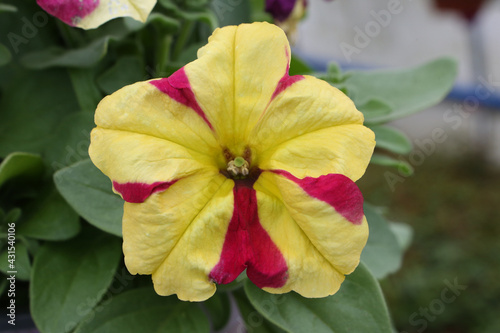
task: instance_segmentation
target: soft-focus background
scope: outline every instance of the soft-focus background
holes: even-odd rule
[[[414,239],[399,272],[386,279],[382,283],[398,332],[500,332],[500,255],[500,213],[498,208],[500,199],[500,1],[440,0],[343,0],[327,1],[313,0],[309,2],[308,15],[299,27],[295,51],[319,69],[324,69],[327,62],[334,60],[344,68],[397,68],[417,65],[440,56],[451,56],[459,61],[459,75],[455,87],[446,101],[431,109],[392,123],[411,137],[414,147],[412,154],[400,157],[411,164],[415,172],[413,176],[388,180],[387,169],[371,166],[360,184],[368,201],[390,207],[389,219],[408,222],[414,229]],[[435,132],[446,133],[436,141]]]

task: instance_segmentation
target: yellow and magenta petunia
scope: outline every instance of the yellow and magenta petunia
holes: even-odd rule
[[[363,197],[354,182],[362,176],[368,164],[375,145],[373,132],[363,126],[363,117],[348,97],[324,81],[308,76],[289,76],[290,50],[286,36],[280,28],[267,23],[254,23],[217,29],[198,53],[198,59],[188,64],[167,78],[136,83],[125,87],[102,100],[95,113],[96,126],[91,135],[90,156],[95,165],[112,180],[114,190],[125,200],[123,222],[123,248],[126,266],[132,274],[151,274],[156,292],[162,295],[177,294],[181,300],[202,301],[214,294],[217,284],[229,283],[245,270],[249,279],[259,287],[273,293],[283,293],[293,290],[306,297],[322,297],[336,293],[346,275],[355,269],[368,236],[368,227],[363,211]]]
[[[158,0],[64,0],[37,0],[38,5],[50,14],[58,18],[67,24],[85,29],[90,29],[95,28],[112,19],[119,17],[129,16],[144,23]]]

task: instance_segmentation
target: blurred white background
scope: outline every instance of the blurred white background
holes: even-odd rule
[[[438,57],[447,56],[455,58],[459,63],[459,73],[455,87],[446,101],[431,109],[395,122],[394,126],[400,128],[414,140],[428,138],[434,128],[443,128],[450,137],[439,147],[439,151],[459,155],[469,150],[484,150],[491,161],[500,165],[500,37],[500,0],[480,1],[451,1],[451,6],[463,2],[465,7],[480,7],[474,16],[470,10],[465,14],[450,8],[438,8],[437,2],[441,2],[441,7],[448,7],[450,0],[336,0],[332,1],[310,0],[306,17],[300,24],[294,51],[319,69],[323,69],[329,61],[336,61],[344,68],[403,68],[418,65]],[[443,116],[449,109],[462,119],[452,127],[444,121]],[[479,106],[474,105],[478,100]],[[466,110],[459,113],[459,109]]]

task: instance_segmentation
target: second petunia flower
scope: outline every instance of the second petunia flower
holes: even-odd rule
[[[197,59],[166,78],[137,83],[123,88],[102,100],[95,114],[96,128],[92,131],[90,155],[95,165],[112,180],[114,190],[125,200],[123,222],[123,248],[126,266],[132,274],[151,274],[156,292],[162,295],[177,294],[181,300],[202,301],[213,295],[217,284],[229,283],[245,270],[249,279],[259,287],[273,293],[283,293],[293,290],[306,297],[322,297],[336,293],[346,275],[355,269],[368,236],[368,227],[363,211],[363,197],[354,182],[362,176],[368,164],[375,145],[373,133],[363,125],[363,117],[348,97],[324,81],[308,76],[289,76],[290,50],[286,36],[280,28],[265,22],[218,28],[210,38],[208,44],[199,50]]]

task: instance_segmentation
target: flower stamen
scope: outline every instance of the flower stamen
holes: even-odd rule
[[[242,177],[248,176],[249,172],[249,163],[242,157],[239,156],[228,162],[227,171],[234,177],[235,177],[244,176]]]

